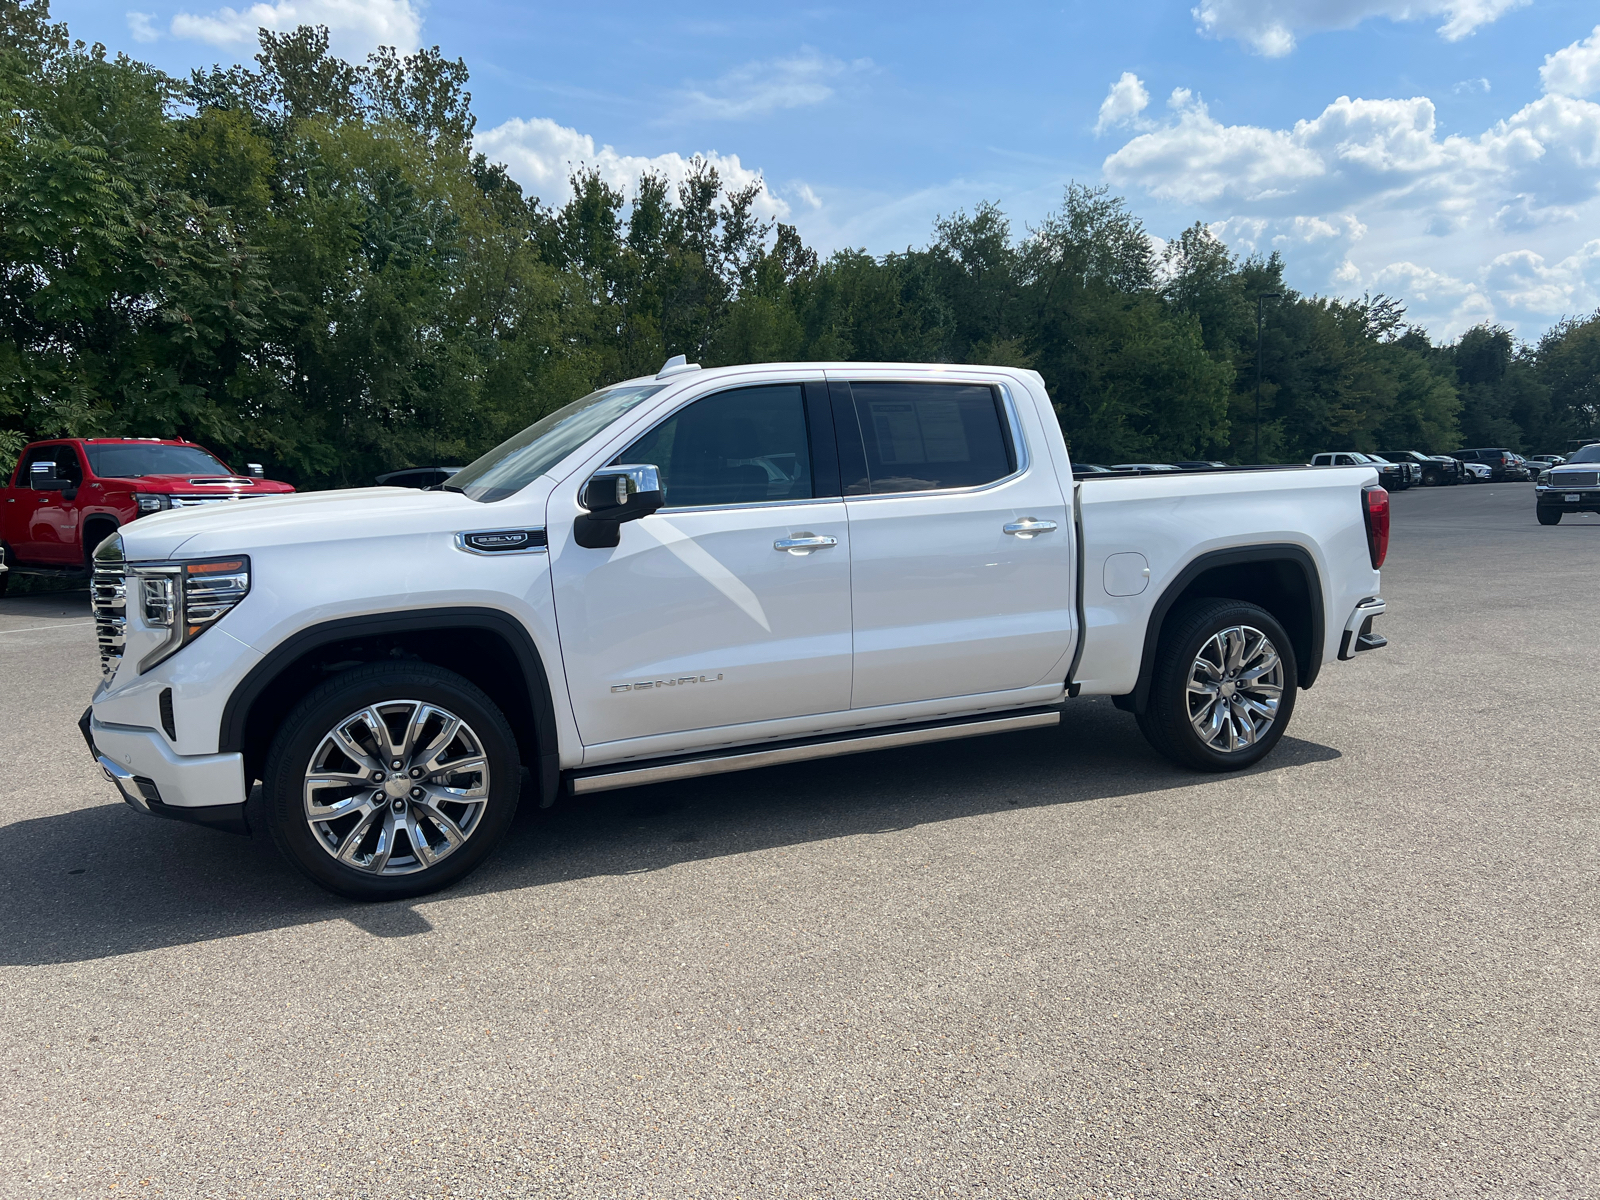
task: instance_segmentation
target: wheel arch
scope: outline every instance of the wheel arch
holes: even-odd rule
[[[117,531],[122,523],[116,515],[97,511],[89,514],[84,518],[79,536],[80,547],[86,562],[99,541]],[[104,530],[100,537],[91,537],[91,531]]]
[[[552,804],[559,785],[559,745],[553,700],[543,659],[526,628],[511,614],[492,608],[456,607],[368,615],[330,620],[297,632],[267,653],[236,686],[224,705],[219,728],[219,752],[244,754],[246,780],[261,778],[267,751],[285,716],[312,687],[349,666],[394,660],[422,660],[454,671],[484,690],[503,711],[516,736],[520,755],[539,780],[542,807]]]
[[[1298,687],[1310,689],[1319,674],[1326,635],[1326,617],[1320,573],[1313,557],[1305,548],[1290,542],[1220,549],[1201,554],[1184,567],[1156,600],[1147,623],[1138,678],[1132,693],[1114,698],[1120,708],[1143,713],[1147,703],[1161,636],[1170,613],[1185,600],[1204,597],[1233,599],[1255,603],[1271,612],[1289,634],[1297,662]]]

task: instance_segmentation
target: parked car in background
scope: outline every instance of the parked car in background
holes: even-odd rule
[[[1392,464],[1402,466],[1406,472],[1407,486],[1420,486],[1423,482],[1423,472],[1421,466],[1407,458],[1387,458],[1381,454],[1371,453],[1366,456],[1374,462],[1388,462]]]
[[[88,571],[94,547],[121,527],[145,515],[177,508],[191,508],[294,492],[292,485],[265,479],[259,464],[248,464],[246,475],[237,474],[207,449],[184,440],[95,438],[91,439],[55,439],[26,445],[8,486],[0,491],[0,589],[3,594],[11,574],[82,576]]]
[[[1490,467],[1482,463],[1470,462],[1462,462],[1462,468],[1466,473],[1464,481],[1474,483],[1487,483],[1492,481],[1492,472]]]
[[[1533,464],[1537,464],[1541,470],[1547,470],[1555,466],[1561,465],[1568,461],[1565,457],[1557,455],[1536,455],[1529,457],[1528,461]]]
[[[1360,452],[1347,451],[1320,453],[1313,455],[1310,465],[1318,467],[1341,466],[1374,466],[1379,472],[1380,482],[1389,490],[1405,490],[1412,485],[1413,474],[1405,465],[1392,463]]]
[[[1540,525],[1558,525],[1564,514],[1580,512],[1600,513],[1600,445],[1591,445],[1579,449],[1558,467],[1552,468],[1536,486],[1536,516]]]
[[[1187,460],[1174,462],[1172,465],[1184,470],[1210,470],[1227,468],[1228,464],[1220,461],[1204,460]]]
[[[424,490],[441,486],[446,481],[463,468],[459,467],[413,467],[390,472],[377,476],[375,482],[380,486],[391,486],[412,488]]]
[[[1178,471],[1182,468],[1169,463],[1126,463],[1113,466],[1112,471],[1143,473],[1162,473]]]
[[[1419,468],[1421,484],[1425,486],[1453,485],[1462,482],[1463,471],[1460,462],[1447,456],[1432,457],[1415,450],[1382,450],[1377,452],[1377,456],[1392,463],[1403,462],[1413,463]]]
[[[1515,454],[1506,447],[1466,449],[1451,452],[1451,456],[1463,462],[1481,464],[1490,470],[1490,478],[1495,481],[1510,480],[1527,477],[1525,471],[1518,467]]]

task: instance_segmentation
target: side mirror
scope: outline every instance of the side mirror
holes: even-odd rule
[[[662,507],[663,497],[658,468],[652,465],[624,465],[604,468],[589,479],[580,497],[582,503],[589,511],[578,516],[574,523],[574,540],[583,548],[612,548],[620,543],[620,524],[650,515]]]
[[[257,479],[264,478],[264,469],[262,464],[256,463],[246,463],[246,476]]]
[[[65,491],[71,488],[71,481],[58,476],[56,463],[45,461],[31,464],[29,474],[30,487],[34,490]]]

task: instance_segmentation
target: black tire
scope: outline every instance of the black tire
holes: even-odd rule
[[[1435,470],[1425,470],[1423,474],[1423,482],[1424,486],[1436,487],[1441,485],[1445,482],[1442,472]]]
[[[15,566],[15,561],[11,549],[7,543],[0,542],[0,561],[9,568]],[[0,597],[4,597],[7,592],[12,571],[8,569],[0,572]]]
[[[1551,526],[1558,525],[1561,521],[1563,513],[1559,510],[1541,508],[1536,509],[1538,523],[1542,526]]]
[[[263,786],[267,822],[276,845],[289,861],[316,883],[345,897],[378,901],[415,897],[451,885],[477,867],[494,849],[512,824],[522,784],[517,744],[504,715],[483,691],[460,675],[429,663],[374,663],[339,674],[307,695],[283,722],[268,755]],[[451,747],[476,743],[488,772],[483,806],[440,799],[436,812],[449,820],[435,824],[425,805],[409,808],[410,785],[475,777],[448,774],[448,766],[420,779],[405,778],[409,770],[389,772],[393,786],[406,794],[388,793],[380,804],[371,802],[392,783],[365,783],[349,791],[350,815],[314,827],[306,812],[307,776],[334,729],[369,707],[394,706],[379,717],[403,721],[405,701],[438,708],[460,719],[466,732],[439,747],[440,756]],[[401,865],[378,866],[385,874],[335,860],[333,841],[341,838],[340,851],[363,823],[368,827],[355,842],[380,847],[368,860],[391,859],[381,846],[384,840]],[[462,838],[456,848],[444,850],[430,866],[414,848],[401,853],[402,835],[410,847],[408,829],[421,830],[424,843],[435,834],[441,840],[428,854],[451,842],[444,824],[458,822]],[[359,741],[354,748],[368,752],[369,764],[388,770],[390,762],[376,760],[375,747]],[[314,792],[339,799],[346,789]],[[360,763],[344,754],[341,760],[356,768]],[[442,783],[426,800],[444,795]],[[406,822],[400,833],[391,832],[396,821]],[[451,759],[466,762],[471,751]],[[405,810],[391,817],[394,804]]]
[[[1297,664],[1291,641],[1279,621],[1259,605],[1230,599],[1199,599],[1182,606],[1167,617],[1160,640],[1145,711],[1139,714],[1140,729],[1155,749],[1179,765],[1205,771],[1222,772],[1242,769],[1257,763],[1275,747],[1292,717],[1297,689]],[[1241,627],[1263,633],[1277,654],[1281,670],[1281,691],[1274,718],[1250,743],[1222,751],[1204,741],[1191,722],[1189,679],[1203,650],[1223,631]],[[1233,730],[1235,721],[1249,720],[1253,731],[1256,718],[1245,714],[1235,717],[1232,707],[1225,710],[1225,723]],[[1219,687],[1232,679],[1223,671],[1219,677]],[[1245,635],[1244,650],[1256,644]],[[1249,698],[1264,703],[1260,694]]]

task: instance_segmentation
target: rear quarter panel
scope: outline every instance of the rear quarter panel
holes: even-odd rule
[[[1269,543],[1287,543],[1305,548],[1318,568],[1325,612],[1324,663],[1336,659],[1345,620],[1359,600],[1379,593],[1379,573],[1371,568],[1361,504],[1361,488],[1378,480],[1371,467],[1332,467],[1208,475],[1196,474],[1083,480],[1079,490],[1085,559],[1085,645],[1076,678],[1085,693],[1119,695],[1133,690],[1139,672],[1148,622],[1158,600],[1188,564],[1210,551]],[[1150,584],[1137,596],[1112,596],[1105,589],[1105,560],[1117,553],[1141,553],[1150,565]]]

